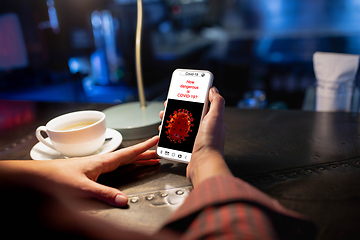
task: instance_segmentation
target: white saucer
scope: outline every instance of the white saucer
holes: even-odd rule
[[[39,141],[31,150],[30,153],[31,158],[35,160],[47,160],[60,159],[67,158],[67,157],[56,151],[48,147]],[[112,140],[107,140],[100,149],[93,154],[93,155],[97,155],[110,152],[114,150],[119,147],[122,142],[123,138],[120,132],[110,128],[107,128],[106,133],[106,139],[110,139]],[[50,141],[47,137],[45,140]]]

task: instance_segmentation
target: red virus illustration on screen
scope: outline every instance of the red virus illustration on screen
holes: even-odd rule
[[[178,111],[174,111],[174,113],[170,116],[170,120],[167,121],[168,125],[166,126],[167,132],[166,130],[167,138],[172,142],[176,143],[180,143],[186,140],[187,137],[189,137],[189,133],[192,132],[191,127],[194,125],[192,124],[193,120],[192,115],[188,110],[184,109],[179,109]]]

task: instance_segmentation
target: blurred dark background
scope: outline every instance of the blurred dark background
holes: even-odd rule
[[[306,90],[314,85],[315,81],[312,62],[312,54],[317,51],[360,54],[360,1],[352,0],[181,0],[144,0],[144,21],[142,55],[143,72],[147,100],[157,100],[161,101],[165,99],[172,71],[178,68],[205,69],[210,70],[215,75],[214,84],[225,98],[228,106],[241,106],[241,101],[249,91],[258,90],[255,94],[260,94],[260,98],[267,99],[261,107],[298,109],[302,109]],[[0,0],[0,99],[11,99],[44,101],[120,103],[138,100],[135,75],[135,32],[137,13],[135,0]]]

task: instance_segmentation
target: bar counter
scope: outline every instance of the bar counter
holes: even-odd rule
[[[318,239],[360,239],[360,224],[360,115],[352,113],[326,113],[291,110],[244,110],[226,107],[225,112],[225,121],[227,128],[225,147],[225,155],[226,161],[234,175],[245,180],[276,199],[284,206],[306,215],[318,226]],[[128,195],[129,203],[127,208],[117,208],[95,200],[88,199],[79,205],[79,210],[115,224],[120,224],[132,229],[150,233],[156,231],[172,212],[176,210],[193,188],[185,176],[186,164],[162,160],[158,166],[125,166],[101,176],[99,182],[119,189]],[[35,131],[38,126],[43,125],[52,118],[65,113],[80,110],[103,110],[113,105],[107,104],[29,102],[21,102],[0,100],[0,160],[30,159],[30,150],[37,142]],[[145,139],[123,141],[119,148],[126,147],[145,140]]]

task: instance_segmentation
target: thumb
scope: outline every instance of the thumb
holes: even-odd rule
[[[86,190],[86,195],[90,197],[95,198],[102,201],[112,205],[122,207],[127,205],[128,201],[128,199],[126,195],[119,190],[115,188],[113,188],[99,184],[99,183],[89,180],[88,187]]]

